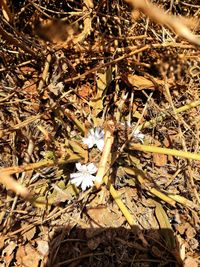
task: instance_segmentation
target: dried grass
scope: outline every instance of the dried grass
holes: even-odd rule
[[[0,31],[1,36],[0,67],[0,157],[1,207],[0,220],[2,235],[0,242],[0,249],[9,266],[14,264],[30,266],[50,266],[58,264],[65,266],[72,264],[86,266],[143,266],[162,265],[177,266],[192,261],[194,267],[198,265],[199,197],[199,131],[200,127],[199,106],[199,83],[200,79],[199,50],[199,1],[178,2],[157,0],[152,3],[143,0],[111,1],[55,1],[12,3],[2,0],[0,4],[2,8]],[[69,176],[73,171],[74,163],[80,161],[84,163],[93,162],[99,166],[100,181],[95,188],[82,192],[70,184]],[[104,151],[102,155],[95,148],[88,150],[81,140],[90,128],[98,126],[103,127],[109,123],[113,126],[106,131]],[[145,134],[145,144],[139,144],[133,133],[137,127]],[[41,251],[40,241],[49,243],[49,252]],[[2,257],[0,264],[5,263]]]

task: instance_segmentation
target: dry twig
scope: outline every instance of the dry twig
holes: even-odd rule
[[[16,46],[20,48],[27,53],[31,55],[35,58],[38,58],[38,54],[28,47],[22,42],[18,40],[18,39],[14,37],[9,33],[0,25],[0,35],[2,35],[2,36],[7,42]]]
[[[191,43],[200,46],[200,41],[188,28],[183,22],[183,21],[176,17],[171,15],[166,14],[162,9],[144,0],[124,0],[129,3],[135,8],[139,10],[149,17],[152,20],[162,25],[164,25],[171,29],[178,35],[184,38],[190,42]]]
[[[7,174],[0,174],[0,183],[1,183],[5,186],[7,190],[12,190],[12,191],[26,199],[28,199],[32,196],[31,195],[27,188],[26,188],[11,177],[11,175]]]

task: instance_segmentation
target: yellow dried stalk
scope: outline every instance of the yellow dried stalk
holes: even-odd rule
[[[54,160],[46,159],[36,163],[25,164],[20,166],[15,166],[3,168],[1,168],[1,175],[8,174],[12,174],[19,173],[27,171],[34,170],[41,168],[53,166],[66,164],[74,162],[76,162],[81,159],[83,158],[79,155],[71,154],[73,155],[69,155],[68,158],[64,159],[58,159]]]
[[[128,146],[129,151],[130,150],[137,150],[147,152],[155,153],[159,154],[163,154],[175,156],[188,159],[196,160],[200,161],[200,154],[193,153],[189,152],[181,151],[175,149],[171,149],[158,147],[145,145],[132,143]]]
[[[104,146],[103,151],[98,168],[98,171],[96,175],[95,184],[96,188],[100,188],[100,187],[103,182],[103,178],[107,170],[107,163],[109,159],[110,154],[112,145],[114,141],[114,137],[113,135],[114,129],[114,125],[113,121],[108,121],[104,139]]]
[[[133,218],[133,217],[130,213],[127,208],[124,204],[120,198],[120,197],[117,192],[109,181],[108,175],[107,177],[106,175],[103,179],[104,183],[108,186],[110,193],[112,196],[114,200],[123,214],[130,226],[134,226],[137,225],[137,224]]]
[[[148,182],[148,181],[145,175],[142,171],[137,169],[133,167],[124,167],[124,171],[130,175],[136,175],[138,180],[140,183],[142,185],[152,194],[156,196],[162,200],[166,202],[172,206],[175,206],[176,202],[165,194],[161,192],[154,188],[147,186]]]

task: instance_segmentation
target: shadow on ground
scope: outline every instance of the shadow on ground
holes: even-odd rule
[[[122,227],[118,228],[109,228],[83,229],[76,227],[70,229],[66,228],[58,228],[49,243],[50,247],[49,257],[47,261],[46,267],[71,266],[69,267],[82,266],[100,266],[104,267],[119,266],[134,266],[139,267],[148,266],[180,266],[182,265],[177,252],[177,245],[172,232],[170,229],[154,230],[147,230],[141,231],[137,226],[129,230]]]

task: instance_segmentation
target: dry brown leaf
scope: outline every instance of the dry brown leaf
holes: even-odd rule
[[[12,261],[14,258],[14,252],[13,254],[4,256],[3,261],[4,259],[4,265],[1,266],[5,267],[9,267],[12,265],[10,265]]]
[[[2,254],[4,261],[4,265],[2,266],[9,267],[10,265],[10,264],[14,257],[14,251],[17,246],[18,245],[14,242],[12,241],[11,240],[7,246],[6,246],[2,252]]]
[[[97,85],[97,92],[93,99],[91,99],[90,104],[93,108],[93,110],[92,112],[94,123],[97,116],[103,109],[103,94],[107,86],[111,83],[112,79],[112,69],[110,66],[104,73],[100,73],[98,74]]]
[[[19,68],[21,74],[22,73],[24,75],[29,75],[37,77],[36,73],[36,69],[32,67],[28,66],[23,66]]]
[[[24,232],[23,237],[29,241],[32,240],[35,235],[36,231],[36,227],[35,226],[31,228],[30,229],[30,230]],[[30,224],[26,223],[22,226],[26,228],[28,228],[26,227]]]
[[[3,249],[6,238],[6,236],[0,235],[0,251],[2,251],[2,249]]]
[[[187,228],[186,224],[178,224],[176,227],[176,229],[182,236],[186,230],[186,226]]]
[[[82,85],[78,88],[78,92],[79,96],[84,98],[88,98],[92,91],[91,86],[88,84],[84,84]]]
[[[168,161],[172,164],[170,165],[175,165],[175,161],[173,156],[172,155],[168,155]]]
[[[164,137],[163,143],[166,148],[170,147],[170,143],[168,139],[169,138]]]
[[[57,184],[52,184],[52,186],[54,189],[52,193],[48,198],[50,201],[51,204],[52,200],[53,199],[54,199],[54,203],[57,204],[62,203],[60,202],[65,202],[67,200],[71,200],[77,195],[78,191],[78,189],[74,189],[76,188],[71,184],[69,184],[66,188],[63,181],[61,181]]]
[[[23,89],[23,92],[25,92],[29,95],[31,96],[32,95],[36,96],[37,94],[37,84],[33,79],[31,80],[27,80],[25,81],[22,89]]]
[[[2,253],[2,255],[4,255],[5,257],[5,255],[9,256],[13,253],[14,249],[18,246],[17,245],[15,242],[11,241],[9,243],[4,249]]]
[[[37,267],[39,266],[40,256],[37,251],[38,250],[34,249],[28,242],[28,244],[24,246],[20,246],[17,251],[16,255],[16,259],[18,266],[24,266],[29,267],[29,266],[33,267]]]
[[[196,233],[196,229],[195,231],[194,227],[192,227],[189,223],[187,230],[186,231],[186,235],[188,240],[195,237]]]
[[[88,209],[87,213],[89,216],[91,220],[91,224],[95,227],[97,228],[101,227],[106,228],[112,227],[117,228],[115,227],[120,227],[124,221],[124,217],[121,214],[119,210],[118,211],[117,213],[116,213],[112,211],[107,207],[98,207],[94,208]]]
[[[124,76],[125,80],[126,81],[137,90],[141,90],[146,89],[155,90],[156,88],[156,86],[163,85],[164,87],[164,81],[161,80],[156,78],[151,78],[153,79],[143,77],[143,76],[129,74],[126,76]]]
[[[153,161],[156,166],[161,167],[166,165],[167,163],[167,155],[163,154],[161,154],[153,153]],[[154,145],[160,147],[161,145],[161,144],[158,140],[154,140]]]
[[[73,140],[69,140],[68,143],[70,147],[73,151],[75,153],[79,155],[83,158],[86,158],[87,156],[87,150],[83,149],[82,145],[80,143]]]
[[[167,155],[163,154],[161,154],[153,153],[153,161],[156,166],[161,167],[165,166],[167,163]]]
[[[185,233],[188,239],[189,239],[193,238],[196,234],[196,230],[187,222],[187,223],[178,224],[176,227],[176,229],[182,236]]]
[[[197,261],[198,260],[191,257],[187,257],[185,261],[184,262],[183,267],[198,267],[199,266]]]
[[[38,240],[37,243],[37,250],[42,257],[44,257],[48,255],[49,253],[49,245],[48,241],[42,240]]]

